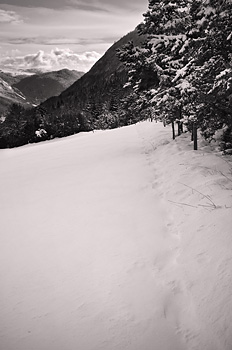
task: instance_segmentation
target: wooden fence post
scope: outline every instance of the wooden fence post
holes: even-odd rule
[[[180,126],[180,122],[181,121],[177,120],[178,134],[179,137],[181,135]]]
[[[193,124],[193,136],[194,146],[194,150],[197,150],[198,149],[197,140],[197,127],[195,121]]]
[[[172,124],[172,128],[173,140],[175,139],[175,130],[174,121],[172,121],[171,124]]]
[[[180,136],[183,132],[183,122],[182,122],[178,120],[177,122],[178,128],[178,136]]]

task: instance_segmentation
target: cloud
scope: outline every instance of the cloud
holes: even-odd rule
[[[1,9],[0,10],[0,24],[3,23],[5,23],[18,24],[23,22],[21,18],[17,13],[13,11],[9,11]]]
[[[109,10],[103,5],[97,5],[91,2],[89,3],[85,2],[87,1],[77,0],[68,0],[67,5],[76,9],[82,10],[84,11],[99,12],[109,12]]]
[[[100,54],[94,51],[86,52],[82,54],[78,54],[69,49],[62,49],[56,48],[49,53],[45,53],[45,52],[41,50],[34,54],[29,54],[25,56],[9,57],[0,60],[0,65],[2,69],[14,71],[21,70],[39,69],[45,71],[57,70],[65,68],[71,69],[75,69],[79,71],[88,71],[92,66],[101,56]]]
[[[64,8],[65,4],[66,4],[66,0],[36,0],[38,1],[32,0],[0,0],[0,5],[7,5],[20,7],[31,8],[42,8],[40,7],[49,8]]]
[[[37,8],[58,9],[64,9],[68,7],[72,7],[78,9],[86,11],[101,11],[108,12],[107,10],[104,2],[94,0],[36,0],[38,1],[32,0],[7,0],[7,5],[28,8]],[[0,5],[4,5],[6,4],[6,0],[0,1]],[[108,1],[111,2],[110,0]]]
[[[92,45],[102,43],[111,43],[119,39],[118,38],[117,36],[106,36],[108,37],[96,38],[81,38],[75,39],[77,38],[57,37],[27,37],[23,37],[5,38],[5,39],[9,44],[16,45],[23,45],[34,44],[42,46],[43,45],[47,46],[66,45],[83,45],[81,46]]]
[[[0,0],[0,5],[15,6],[23,8],[35,8],[58,9],[64,9],[69,7],[90,12],[110,12],[116,9],[123,11],[126,9],[132,11],[136,8],[141,8],[143,9],[146,4],[147,9],[147,0],[113,0],[35,0]]]

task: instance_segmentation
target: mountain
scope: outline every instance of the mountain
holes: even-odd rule
[[[18,83],[21,80],[26,77],[28,76],[26,74],[14,75],[8,72],[3,72],[5,71],[0,70],[0,78],[1,78],[11,86]]]
[[[12,103],[15,103],[22,104],[25,106],[30,106],[30,104],[27,100],[25,96],[16,88],[12,87],[4,80],[0,77],[0,115],[4,113]]]
[[[15,87],[21,91],[32,104],[38,104],[46,100],[52,96],[56,96],[66,89],[82,76],[84,75],[84,72],[80,72],[75,70],[62,69],[62,70],[32,75],[28,76],[14,84],[13,87]]]
[[[101,114],[107,111],[116,110],[121,101],[128,93],[128,89],[124,89],[123,87],[127,80],[127,71],[122,62],[120,62],[115,51],[130,41],[133,41],[135,45],[139,45],[144,39],[144,36],[139,36],[136,30],[131,32],[112,45],[87,73],[57,97],[52,97],[40,105],[42,106],[50,116],[54,115],[59,116],[68,115],[75,116],[82,119],[81,123],[86,123],[86,119],[97,120]]]

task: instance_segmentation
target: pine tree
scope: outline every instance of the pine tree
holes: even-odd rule
[[[179,126],[184,119],[188,128],[200,127],[205,137],[212,136],[217,129],[225,125],[232,129],[232,118],[231,113],[232,96],[231,91],[232,87],[232,72],[231,68],[232,50],[231,40],[232,36],[232,4],[230,0],[184,1],[167,1],[149,0],[148,10],[144,15],[145,21],[138,27],[139,33],[148,36],[142,48],[135,47],[131,42],[119,51],[119,58],[124,62],[128,69],[128,83],[136,93],[145,95],[147,100],[146,108],[152,107],[153,112],[167,123],[177,121]]]
[[[232,47],[231,43],[232,35],[232,5],[230,0],[224,0],[218,1],[210,0],[203,3],[198,2],[192,10],[192,22],[195,28],[195,39],[198,43],[191,75],[192,84],[195,88],[195,106],[197,122],[201,129],[205,137],[209,138],[213,136],[216,130],[222,127],[224,124],[231,128],[232,124],[231,104],[232,94],[231,88],[232,74],[232,68],[231,64],[232,54]]]
[[[186,29],[189,25],[189,16],[188,1],[177,1],[173,2],[167,1],[154,1],[149,1],[148,11],[144,14],[145,22],[138,27],[139,34],[147,35],[147,39],[142,48],[134,47],[131,42],[119,52],[119,58],[126,63],[129,68],[129,77],[128,82],[137,92],[146,91],[146,97],[149,102],[146,107],[152,108],[154,112],[167,122],[171,122],[180,117],[182,108],[181,93],[183,76],[188,68],[189,58],[184,55],[186,51]]]

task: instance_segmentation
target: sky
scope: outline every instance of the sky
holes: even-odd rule
[[[90,68],[113,43],[134,29],[143,19],[142,14],[146,12],[148,4],[148,0],[34,0],[0,0],[0,69],[7,71],[40,68],[44,70],[55,70],[63,68],[75,69],[87,72]]]

